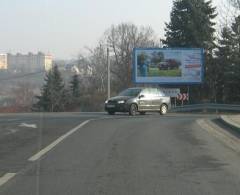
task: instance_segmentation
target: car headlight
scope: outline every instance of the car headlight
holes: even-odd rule
[[[124,104],[126,102],[123,100],[119,101],[118,100],[118,104]]]
[[[108,100],[106,100],[105,103],[106,105],[108,102]]]

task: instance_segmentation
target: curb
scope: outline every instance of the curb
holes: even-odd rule
[[[229,116],[223,115],[225,116],[220,116],[220,119],[223,123],[231,128],[235,129],[240,132],[240,124],[237,123],[232,120],[231,119]]]
[[[235,151],[235,152],[240,153],[240,139],[233,135],[225,129],[221,127],[216,124],[211,120],[207,119],[199,119],[198,118],[197,123],[201,128],[205,130],[220,141],[228,147]]]

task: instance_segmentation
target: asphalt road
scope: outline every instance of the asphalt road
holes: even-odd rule
[[[120,115],[109,117],[103,114],[83,114],[74,113],[70,114],[56,114],[12,115],[0,117],[0,170],[2,177],[7,173],[17,173],[14,177],[0,187],[0,195],[85,195],[89,194],[119,195],[184,194],[212,194],[221,195],[240,194],[240,156],[196,124],[196,120],[200,118],[212,118],[216,116],[170,114],[165,117],[153,114],[145,116],[129,117],[125,115]],[[43,150],[61,136],[72,130],[74,131],[53,147],[38,160],[31,161],[27,160],[39,151]],[[73,128],[89,119],[94,119],[77,129]]]

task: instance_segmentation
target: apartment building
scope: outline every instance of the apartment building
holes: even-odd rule
[[[47,55],[41,52],[36,53],[38,54],[29,53],[25,55],[23,54],[18,53],[15,55],[11,54],[7,54],[7,63],[8,69],[9,71],[20,72],[30,72],[47,71],[51,69],[53,65],[53,59],[52,55]]]
[[[7,58],[7,54],[0,54],[0,70],[7,70],[8,68]]]

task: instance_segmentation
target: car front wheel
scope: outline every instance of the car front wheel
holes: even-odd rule
[[[168,108],[166,104],[162,104],[160,108],[160,114],[163,115],[167,114]]]
[[[137,105],[136,104],[132,104],[130,107],[129,111],[129,115],[134,116],[137,114]]]

